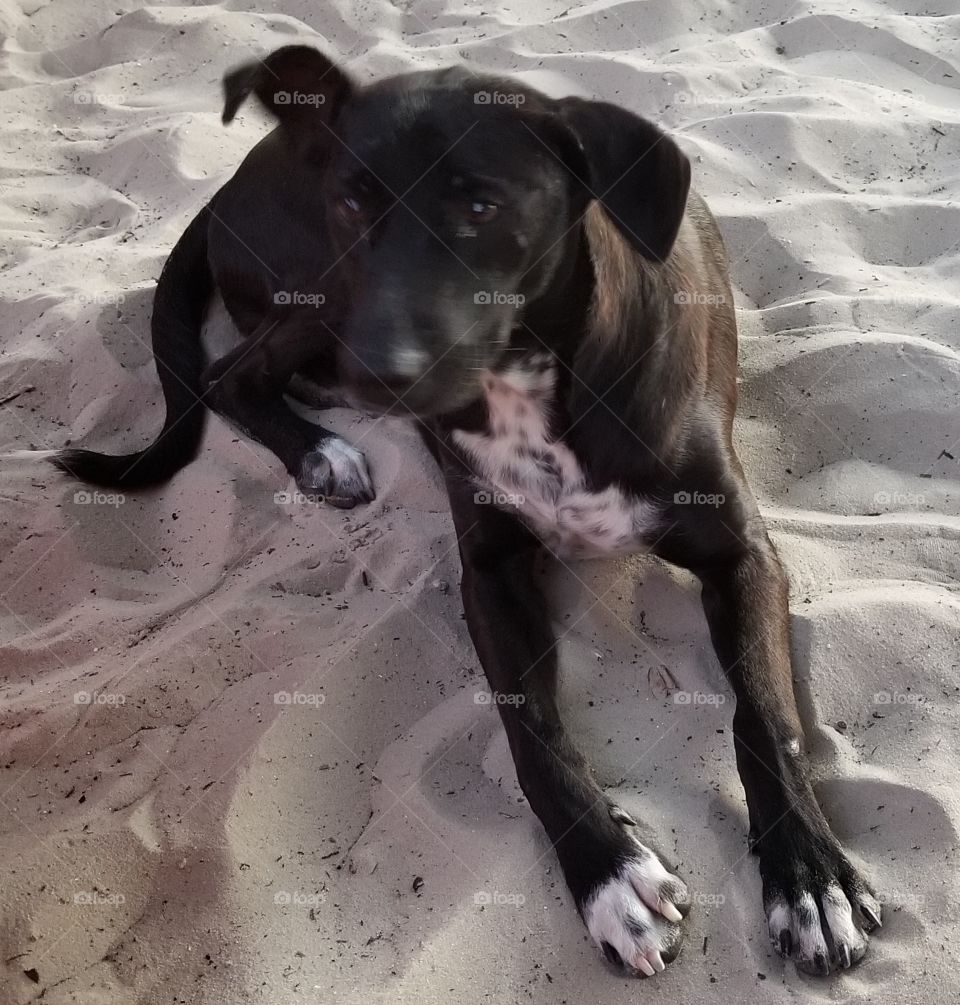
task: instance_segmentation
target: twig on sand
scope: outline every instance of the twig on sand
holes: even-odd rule
[[[678,685],[670,670],[664,665],[648,668],[647,677],[648,685],[653,693],[658,693],[655,684],[659,683],[663,690],[664,696],[668,696],[678,689]],[[656,674],[655,678],[652,677]]]
[[[17,398],[26,393],[32,392],[36,390],[35,385],[27,385],[21,389],[1,399],[0,400],[0,407],[1,407],[13,401]]]

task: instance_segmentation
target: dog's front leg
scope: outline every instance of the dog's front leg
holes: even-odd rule
[[[503,722],[522,789],[553,843],[574,901],[596,943],[613,963],[619,962],[633,972],[652,975],[676,957],[682,937],[681,919],[690,905],[687,889],[635,835],[635,826],[629,815],[606,797],[591,776],[586,761],[566,731],[557,703],[557,652],[543,596],[535,581],[534,560],[539,544],[515,516],[474,500],[473,489],[457,473],[447,480],[463,565],[462,594],[468,627]]]
[[[759,858],[765,909],[772,941],[783,956],[792,956],[803,970],[826,975],[832,967],[847,968],[864,955],[868,933],[880,922],[880,905],[843,851],[819,808],[809,780],[800,721],[793,691],[788,622],[787,580],[772,546],[765,536],[736,557],[700,571],[704,605],[716,650],[735,691],[734,737],[738,768],[746,793],[751,829],[751,843]]]

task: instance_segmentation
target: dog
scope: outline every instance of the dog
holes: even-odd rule
[[[284,395],[339,386],[359,408],[412,416],[443,473],[462,560],[462,597],[469,631],[492,692],[517,699],[497,702],[522,789],[552,843],[576,907],[602,954],[631,974],[653,976],[677,957],[691,900],[687,886],[638,835],[635,820],[600,790],[557,707],[557,647],[533,570],[537,554],[612,556],[647,551],[697,574],[714,648],[735,692],[734,749],[748,808],[750,846],[758,857],[767,925],[776,950],[813,975],[848,968],[864,956],[869,934],[881,924],[881,905],[832,832],[813,792],[792,680],[787,578],[764,526],[731,440],[736,399],[737,329],[723,241],[705,202],[690,188],[690,161],[657,126],[620,107],[581,98],[552,99],[513,80],[476,75],[459,68],[404,74],[362,86],[311,46],[287,46],[224,77],[225,124],[252,94],[278,122],[186,229],[158,279],[152,322],[153,347],[168,412],[160,437],[144,450],[118,458],[71,448],[56,455],[57,467],[89,482],[133,488],[166,481],[197,453],[207,406],[275,452],[303,489],[342,507],[369,501],[375,494],[364,456],[343,439],[295,415]],[[198,333],[215,288],[245,340],[207,366]],[[703,495],[715,505],[689,505]]]

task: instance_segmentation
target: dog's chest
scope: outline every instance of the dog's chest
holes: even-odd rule
[[[653,504],[611,485],[599,491],[590,490],[582,464],[554,426],[556,376],[555,365],[544,355],[484,376],[483,385],[488,414],[487,429],[481,432],[454,431],[452,436],[474,469],[478,502],[516,512],[554,553],[571,557],[628,554],[645,548],[657,525],[658,510]]]

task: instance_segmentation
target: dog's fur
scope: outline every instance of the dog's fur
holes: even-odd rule
[[[409,74],[360,88],[321,53],[292,45],[225,77],[225,122],[251,93],[280,121],[187,229],[160,275],[153,318],[154,348],[167,405],[164,431],[148,449],[119,459],[76,449],[62,452],[55,463],[80,478],[118,486],[153,485],[174,475],[198,450],[205,402],[276,453],[304,488],[343,506],[373,498],[364,457],[339,438],[297,417],[282,397],[307,381],[342,387],[363,406],[413,415],[445,476],[463,562],[462,593],[469,629],[492,690],[523,698],[498,703],[523,790],[555,848],[576,905],[605,955],[634,973],[653,974],[676,956],[690,899],[685,885],[637,838],[634,821],[601,791],[562,722],[556,699],[557,649],[533,571],[537,551],[610,554],[648,550],[697,573],[715,649],[736,693],[735,744],[771,938],[780,952],[814,974],[850,966],[862,956],[881,909],[832,833],[813,795],[792,684],[786,578],[764,528],[730,439],[736,399],[736,324],[723,244],[711,213],[689,186],[690,165],[678,146],[654,126],[620,107],[577,99],[554,100],[510,80],[475,78],[461,70]],[[215,286],[247,341],[205,369],[198,329]],[[477,104],[476,92],[513,96]]]

